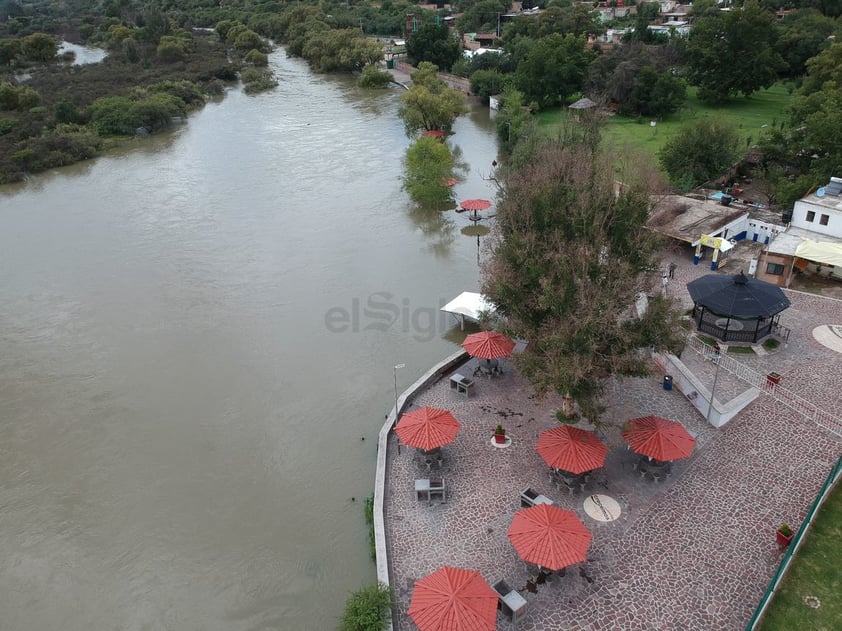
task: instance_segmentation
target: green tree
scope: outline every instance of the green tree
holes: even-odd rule
[[[512,357],[518,368],[539,393],[554,392],[575,397],[584,416],[593,423],[599,422],[601,397],[608,375],[645,375],[651,362],[644,348],[677,349],[681,342],[680,330],[675,324],[677,317],[666,299],[654,299],[641,319],[631,315],[637,297],[652,286],[646,271],[655,265],[656,237],[645,227],[650,203],[650,176],[628,172],[619,175],[625,186],[615,191],[617,156],[599,152],[594,142],[580,140],[594,135],[573,130],[558,138],[538,141],[530,149],[530,156],[504,178],[492,240],[493,253],[484,277],[483,294],[496,304],[507,332],[529,341],[524,352]]]
[[[450,131],[456,118],[468,111],[463,94],[447,86],[436,74],[436,67],[428,62],[422,62],[416,71],[411,75],[413,83],[409,90],[403,94],[399,115],[402,119],[408,136],[412,136],[423,130],[433,130]]]
[[[156,49],[157,58],[166,63],[172,63],[185,60],[187,53],[182,43],[178,38],[171,36],[162,36]]]
[[[703,118],[685,124],[662,148],[659,153],[659,159],[661,166],[673,183],[684,188],[691,188],[722,175],[733,166],[738,158],[740,141],[736,127],[730,122],[707,118]]]
[[[375,65],[368,65],[363,68],[358,83],[359,87],[370,88],[386,88],[393,80],[392,75],[388,72],[382,71]]]
[[[0,87],[0,109],[26,111],[41,104],[41,97],[39,93],[30,86],[26,85],[18,86],[13,86],[7,83],[3,83]]]
[[[64,100],[60,100],[55,103],[53,109],[54,122],[57,124],[64,124],[68,123],[72,124],[81,122],[81,116],[76,105],[70,101]]]
[[[652,66],[646,66],[639,71],[635,80],[635,87],[630,98],[634,108],[642,115],[659,118],[675,111],[683,104],[686,98],[686,87],[683,80],[669,72],[659,72]]]
[[[822,15],[814,9],[802,9],[785,17],[780,24],[780,36],[777,43],[777,49],[788,66],[786,73],[789,77],[799,77],[806,73],[806,62],[817,55],[831,44],[830,36],[838,29],[834,19]]]
[[[688,38],[686,53],[688,76],[690,83],[699,87],[699,98],[714,102],[726,101],[740,94],[748,96],[760,89],[770,87],[786,67],[786,63],[775,49],[777,33],[772,15],[758,5],[756,0],[748,0],[744,6],[725,13],[706,14],[696,20]]]
[[[233,42],[233,46],[240,52],[246,52],[252,50],[264,51],[267,47],[266,44],[259,34],[250,29],[245,29],[237,35]]]
[[[534,135],[536,124],[533,117],[524,106],[524,94],[511,86],[504,90],[500,100],[500,109],[495,119],[496,131],[501,148],[506,152],[511,152],[521,139],[529,135]]]
[[[821,91],[796,99],[791,107],[792,125],[793,132],[788,136],[788,147],[790,154],[794,154],[790,161],[799,161],[803,172],[811,173],[817,181],[821,182],[842,173],[842,113],[842,89],[833,81],[826,83]]]
[[[456,25],[459,33],[496,31],[498,16],[508,10],[509,4],[501,0],[481,0],[464,11],[456,20]]]
[[[21,54],[27,59],[33,61],[46,62],[55,59],[58,49],[58,44],[54,38],[48,35],[41,33],[33,33],[22,38],[20,45]]]
[[[626,41],[637,41],[647,44],[656,44],[664,42],[669,36],[650,30],[648,27],[660,15],[660,4],[653,2],[642,2],[637,4],[637,10],[634,29],[626,36]]]
[[[406,151],[406,169],[404,179],[404,188],[413,200],[422,206],[436,208],[441,207],[451,201],[451,190],[446,183],[453,175],[454,159],[447,145],[435,137],[424,136],[416,140]]]
[[[571,35],[563,36],[555,34],[546,37],[536,42],[526,57],[518,66],[515,79],[518,87],[530,100],[536,102],[541,109],[565,102],[568,97],[581,89],[588,65],[593,57],[593,53],[585,49],[586,39]]]
[[[806,62],[807,76],[802,85],[801,94],[807,96],[815,92],[821,91],[826,82],[833,81],[837,86],[842,85],[842,42],[832,44],[832,45]]]
[[[5,66],[10,65],[21,52],[21,44],[19,39],[8,39],[4,40],[0,40],[0,65]]]
[[[361,35],[359,29],[330,29],[311,31],[308,36],[302,54],[315,72],[360,71],[363,67],[379,62],[383,57],[383,49],[381,45]]]
[[[339,631],[382,631],[386,626],[391,614],[392,596],[388,586],[381,584],[374,584],[355,591],[346,602]]]
[[[133,108],[133,103],[128,97],[103,97],[96,100],[91,106],[91,123],[100,135],[115,135],[132,134],[143,123],[138,114]]]
[[[2,82],[0,85],[0,110],[7,111],[12,111],[18,109],[18,91],[15,85],[8,82]]]
[[[490,96],[501,94],[506,83],[506,78],[503,74],[496,70],[478,70],[470,76],[471,86],[471,92],[477,96],[487,101]]]
[[[449,71],[461,54],[461,45],[458,39],[451,34],[447,26],[443,24],[428,23],[423,25],[408,38],[406,45],[406,52],[410,62],[415,66],[419,66],[421,62],[430,62],[443,71]]]

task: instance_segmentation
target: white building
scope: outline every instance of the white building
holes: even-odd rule
[[[774,238],[766,248],[763,261],[757,277],[781,286],[789,286],[794,271],[842,279],[842,178],[832,177],[827,185],[818,189],[795,203],[788,229]]]

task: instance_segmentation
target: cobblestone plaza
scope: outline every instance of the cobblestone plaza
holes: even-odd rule
[[[395,434],[390,434],[386,461],[385,526],[391,583],[396,597],[395,630],[415,629],[406,613],[415,581],[445,565],[475,569],[491,584],[503,578],[527,599],[526,615],[516,625],[521,631],[571,629],[741,629],[749,619],[781,559],[774,531],[784,521],[798,528],[827,473],[842,453],[842,440],[763,393],[724,428],[712,428],[678,389],[664,390],[660,372],[646,378],[611,380],[606,394],[603,437],[610,447],[605,466],[594,473],[581,493],[552,485],[548,468],[535,449],[540,432],[557,425],[554,414],[561,406],[560,396],[536,397],[527,383],[504,361],[505,374],[492,378],[475,375],[475,393],[467,398],[450,389],[447,377],[417,395],[408,409],[432,405],[450,410],[462,425],[455,442],[445,447],[443,468],[430,471],[412,448],[399,447]],[[759,372],[779,372],[783,386],[842,418],[842,354],[814,340],[813,328],[826,324],[842,324],[842,301],[798,292],[786,292],[792,303],[780,322],[792,331],[787,344],[767,353],[735,356]],[[556,505],[574,511],[593,534],[587,562],[537,581],[538,569],[519,559],[506,534],[526,487],[551,498]],[[672,475],[657,482],[633,469],[635,457],[618,433],[626,419],[655,414],[681,423],[698,438],[692,457],[674,463]],[[622,511],[615,522],[596,521],[583,510],[583,502],[594,493],[615,499]],[[691,305],[683,285],[709,270],[677,260],[678,265],[667,291],[686,307]],[[418,499],[413,481],[434,476],[444,477],[447,501]],[[717,399],[727,400],[747,387],[722,370],[717,383]],[[713,381],[715,366],[692,356],[681,358],[709,388]],[[490,436],[499,422],[513,439],[507,448],[495,448]],[[477,364],[472,360],[456,370],[472,376]],[[513,628],[511,620],[499,615],[498,629]]]

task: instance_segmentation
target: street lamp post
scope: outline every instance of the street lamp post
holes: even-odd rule
[[[395,403],[395,422],[397,422],[399,413],[398,408],[398,400],[397,377],[397,370],[405,367],[405,364],[401,363],[403,364],[398,364],[394,366],[394,381]]]
[[[713,358],[716,364],[715,374],[710,396],[710,399],[706,415],[706,419],[709,423],[714,398],[717,385],[720,367],[721,356],[718,347]]]

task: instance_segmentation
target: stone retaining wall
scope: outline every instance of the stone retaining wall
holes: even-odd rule
[[[672,354],[653,353],[653,359],[665,374],[673,376],[673,386],[683,393],[688,400],[708,421],[712,425],[718,428],[723,426],[760,395],[760,391],[753,386],[724,404],[715,398],[711,401],[711,392],[687,367],[679,358]]]
[[[400,395],[380,431],[378,441],[378,449],[374,495],[373,517],[377,578],[380,583],[390,585],[388,557],[385,534],[384,500],[386,481],[386,471],[388,436],[401,412],[417,393],[423,390],[466,361],[470,355],[463,350],[459,350],[432,367]],[[386,630],[393,630],[390,622]]]

